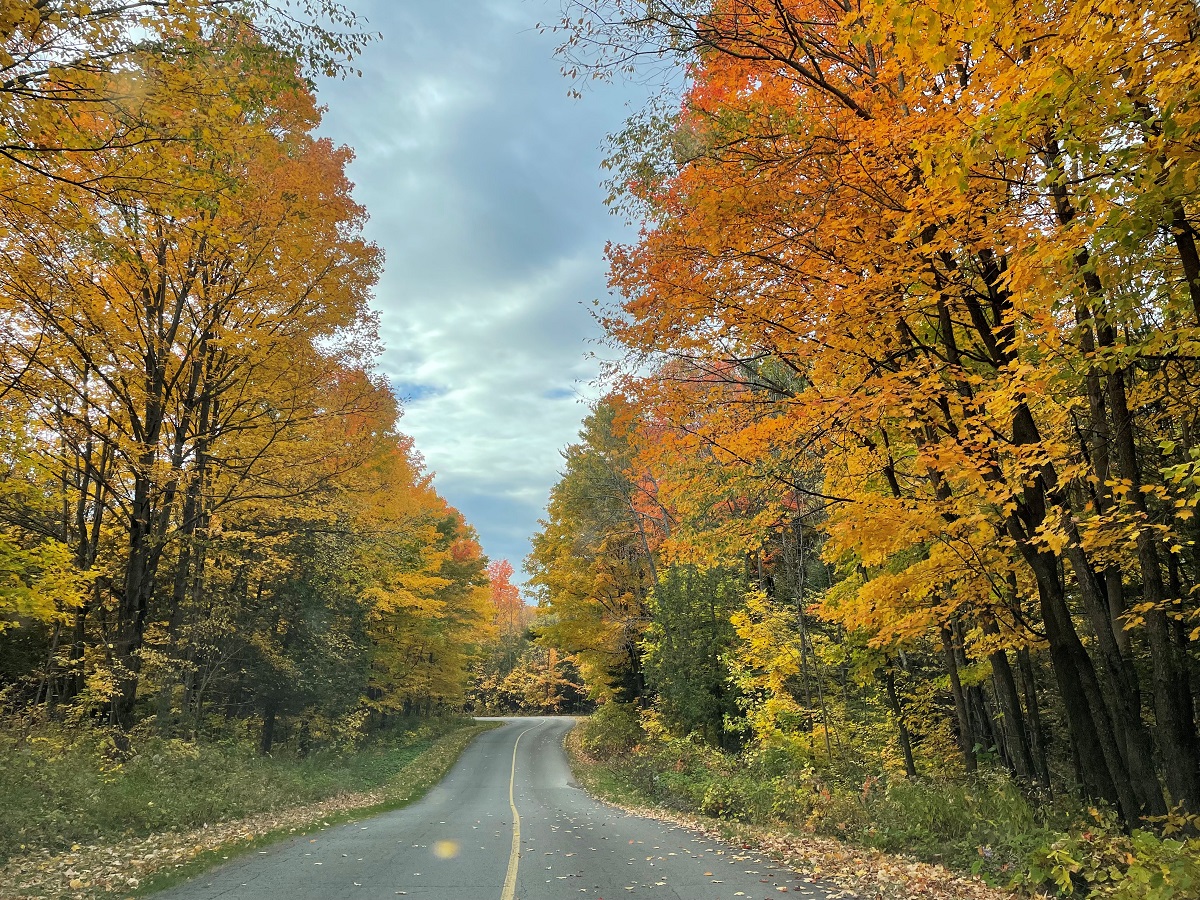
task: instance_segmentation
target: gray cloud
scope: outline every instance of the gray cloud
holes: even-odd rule
[[[321,84],[320,99],[329,107],[322,132],[355,148],[356,195],[372,215],[367,234],[387,252],[387,267],[375,297],[386,349],[380,366],[407,407],[401,428],[415,439],[441,491],[476,527],[489,556],[509,559],[518,570],[561,461],[560,448],[575,439],[585,409],[578,398],[595,372],[586,343],[598,335],[586,307],[605,292],[603,242],[630,238],[602,206],[600,147],[607,133],[619,128],[635,90],[603,87],[574,102],[553,55],[555,37],[537,33],[535,23],[556,18],[558,0],[437,1],[355,0],[352,4],[384,36],[361,59],[362,79]]]

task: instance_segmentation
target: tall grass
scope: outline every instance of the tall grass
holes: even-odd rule
[[[450,718],[402,723],[358,749],[324,750],[302,757],[288,752],[266,758],[257,754],[250,740],[202,745],[148,736],[136,742],[133,757],[115,760],[107,751],[106,734],[97,731],[69,733],[50,728],[23,733],[0,732],[0,862],[29,849],[61,849],[74,844],[100,843],[172,829],[187,829],[318,801],[340,793],[370,790],[383,786],[439,736],[464,725],[464,720]]]
[[[995,883],[1007,883],[1028,867],[1030,856],[1066,830],[1079,811],[1071,803],[1034,802],[1005,777],[953,781],[864,778],[860,771],[842,773],[830,768],[818,769],[780,752],[729,754],[693,740],[648,735],[638,727],[635,712],[610,703],[584,724],[579,743],[589,758],[590,782],[610,798],[804,833],[836,837],[855,844],[903,854],[981,875]]]

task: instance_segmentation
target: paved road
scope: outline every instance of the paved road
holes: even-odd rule
[[[503,727],[482,735],[464,753],[447,778],[419,802],[400,810],[281,843],[264,853],[242,857],[199,876],[182,886],[155,896],[159,900],[393,900],[398,896],[431,900],[546,900],[644,898],[651,900],[776,900],[788,893],[810,900],[824,900],[826,893],[761,857],[653,820],[627,815],[593,800],[573,784],[561,744],[572,719],[543,717],[508,719]]]

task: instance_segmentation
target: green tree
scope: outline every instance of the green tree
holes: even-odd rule
[[[541,606],[549,614],[540,630],[545,641],[576,657],[592,694],[634,700],[646,691],[639,646],[649,621],[648,599],[657,576],[654,549],[665,525],[660,510],[647,503],[649,492],[631,473],[634,452],[613,404],[601,403],[586,421],[578,443],[564,451],[565,467],[561,480],[552,490],[546,518],[533,539],[533,549],[525,564]]]
[[[645,679],[666,725],[683,734],[696,733],[715,746],[734,744],[737,735],[727,729],[727,720],[738,716],[738,694],[724,659],[737,637],[730,617],[741,608],[748,585],[743,573],[719,569],[703,571],[691,566],[671,566],[662,570],[649,602],[651,621],[643,642]]]

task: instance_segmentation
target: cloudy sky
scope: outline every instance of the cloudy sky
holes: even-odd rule
[[[635,85],[589,88],[582,100],[572,100],[553,54],[557,39],[534,26],[557,19],[560,0],[347,0],[382,36],[359,60],[363,78],[321,84],[319,97],[328,107],[323,132],[357,152],[351,171],[357,197],[370,211],[369,237],[386,251],[387,265],[376,296],[387,351],[380,364],[406,408],[401,429],[414,437],[440,492],[474,524],[491,559],[508,558],[519,571],[561,463],[560,450],[577,435],[596,364],[587,357],[598,334],[588,313],[592,299],[605,296],[604,241],[631,237],[603,205],[601,161],[604,137],[618,128],[641,96]]]

